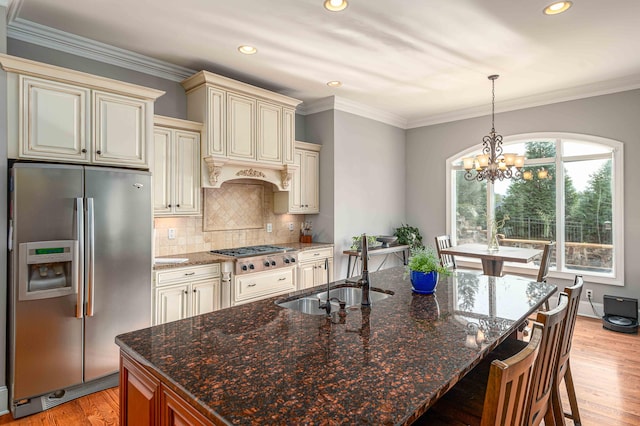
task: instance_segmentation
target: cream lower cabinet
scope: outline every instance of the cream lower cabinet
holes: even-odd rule
[[[308,214],[319,213],[319,167],[320,145],[296,141],[294,153],[294,164],[298,166],[297,170],[294,174],[288,192],[274,192],[274,212],[278,214],[286,213],[291,214]]]
[[[154,141],[154,159],[152,167],[154,191],[154,216],[199,215],[201,210],[200,159],[200,134],[201,124],[193,122],[165,117],[155,116]]]
[[[176,268],[165,271],[155,272],[154,299],[154,313],[153,324],[160,324],[214,311],[220,309],[221,305],[220,282],[220,264],[192,267]]]
[[[289,267],[268,271],[239,275],[234,278],[234,285],[231,305],[234,306],[262,299],[276,295],[290,292],[296,290],[296,272],[294,267]]]
[[[298,274],[297,289],[300,290],[313,287],[318,285],[327,284],[327,279],[333,282],[333,248],[328,247],[303,251],[298,254]]]

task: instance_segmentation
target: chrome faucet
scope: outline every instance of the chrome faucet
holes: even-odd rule
[[[371,304],[369,296],[370,284],[369,286],[368,267],[368,243],[366,234],[362,234],[361,239],[361,247],[362,269],[361,279],[357,281],[362,290],[362,297],[361,306],[370,306]]]

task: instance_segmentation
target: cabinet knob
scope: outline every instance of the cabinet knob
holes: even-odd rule
[[[176,207],[179,208],[180,208],[180,204],[177,204]]]
[[[186,290],[184,290],[184,294],[188,294],[188,291]]]
[[[88,151],[84,148],[82,149],[81,150],[82,153],[86,153]]]
[[[197,290],[195,289],[193,289],[193,293],[197,293]]]
[[[101,150],[97,150],[96,153],[96,154],[101,155]]]
[[[173,206],[170,204],[168,204],[167,207],[170,208]]]

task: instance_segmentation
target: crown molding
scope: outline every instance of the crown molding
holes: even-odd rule
[[[173,81],[179,82],[196,73],[196,71],[140,54],[52,28],[16,17],[20,7],[20,1],[14,1],[9,16],[8,29],[7,33],[8,37],[48,48],[57,50],[147,74]]]
[[[636,75],[618,79],[605,81],[587,85],[583,85],[520,98],[513,100],[501,101],[496,106],[496,113],[500,113],[582,99],[633,90],[640,88],[640,75]],[[421,119],[409,121],[406,129],[410,129],[489,115],[488,107],[484,105],[445,113],[432,115]]]
[[[303,115],[307,115],[329,110],[339,110],[345,112],[350,113],[404,129],[406,129],[407,123],[406,118],[390,112],[381,110],[353,101],[335,96],[322,98],[315,101],[305,102],[296,111]]]

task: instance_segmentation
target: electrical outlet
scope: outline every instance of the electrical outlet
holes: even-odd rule
[[[266,227],[266,231],[269,233],[273,232],[272,231],[272,223],[267,223]]]
[[[176,238],[176,229],[174,228],[169,228],[168,231],[168,239],[172,240]]]
[[[593,290],[591,289],[586,289],[585,292],[586,290],[586,295],[587,299],[592,299],[593,297]]]
[[[293,223],[289,223],[288,226],[289,231],[293,231],[294,229],[294,225]]]

